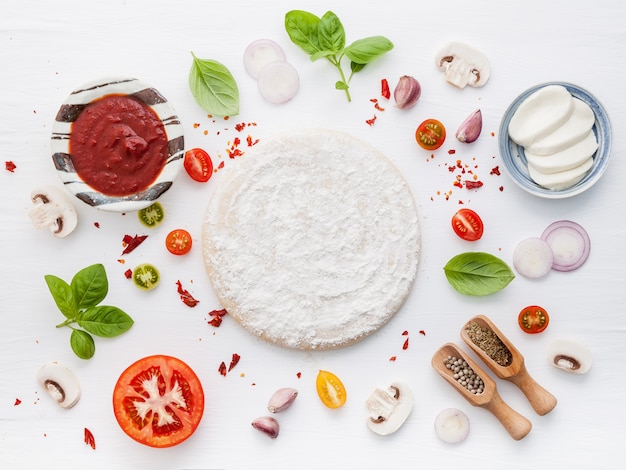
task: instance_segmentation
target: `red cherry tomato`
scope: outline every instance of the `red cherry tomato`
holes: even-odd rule
[[[197,428],[204,413],[204,394],[200,380],[191,368],[181,360],[170,356],[156,355],[143,358],[130,365],[121,375],[115,385],[113,396],[113,406],[116,419],[123,431],[134,440],[148,446],[161,448],[174,446],[189,438]]]
[[[416,130],[415,137],[418,144],[423,148],[427,150],[435,150],[442,146],[446,138],[446,130],[443,124],[439,121],[435,119],[427,119],[418,126]]]
[[[189,232],[183,229],[177,229],[172,231],[166,236],[166,240],[165,242],[167,250],[171,253],[177,255],[182,255],[186,254],[191,250],[192,244],[192,238]]]
[[[213,171],[213,166],[212,161],[208,153],[202,149],[198,148],[194,148],[185,152],[184,161],[184,168],[192,179],[199,182],[206,182],[211,178]]]
[[[482,237],[484,230],[484,225],[479,215],[471,209],[463,208],[456,212],[453,216],[451,221],[453,230],[457,236],[467,241],[476,241]]]
[[[518,317],[518,323],[522,330],[527,333],[532,334],[540,333],[546,329],[549,323],[549,316],[546,310],[541,306],[526,306],[520,313]]]

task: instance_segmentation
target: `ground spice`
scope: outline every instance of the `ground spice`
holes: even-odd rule
[[[491,330],[492,329],[481,327],[477,322],[471,321],[464,327],[467,333],[472,342],[488,355],[493,360],[501,366],[510,366],[512,359],[512,355],[510,351],[497,335]]]

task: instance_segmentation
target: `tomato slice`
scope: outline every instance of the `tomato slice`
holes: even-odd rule
[[[194,148],[185,152],[184,161],[184,168],[192,179],[199,182],[206,182],[211,178],[213,171],[213,166],[212,161],[209,155],[205,150],[198,148]]]
[[[145,208],[138,211],[138,216],[141,223],[146,226],[151,228],[157,226],[163,221],[164,217],[164,211],[162,206],[157,201],[151,205]]]
[[[533,305],[525,307],[520,313],[518,317],[518,323],[522,330],[527,333],[532,334],[540,333],[548,327],[549,321],[549,316],[546,310],[542,307]]]
[[[192,238],[189,232],[183,229],[177,229],[170,232],[166,237],[165,243],[167,250],[171,253],[175,255],[182,255],[186,254],[191,250],[192,244]]]
[[[136,266],[132,273],[132,277],[135,285],[141,289],[146,290],[151,290],[155,288],[159,284],[160,280],[160,274],[157,268],[151,264],[145,263]]]
[[[204,411],[204,392],[200,381],[195,373],[186,363],[174,357],[162,355],[155,355],[140,359],[131,365],[120,375],[113,392],[113,407],[116,420],[124,432],[134,440],[147,446],[162,448],[177,445],[191,436],[199,425]]]
[[[427,119],[418,126],[416,130],[415,137],[418,144],[423,148],[427,150],[436,150],[442,146],[446,138],[446,130],[443,124],[439,121],[435,119]]]
[[[456,212],[453,216],[451,221],[453,230],[454,230],[455,234],[464,240],[469,241],[474,241],[478,240],[482,237],[484,230],[484,225],[482,220],[476,212],[467,208],[463,208]]]
[[[323,370],[320,370],[316,379],[316,386],[317,392],[322,402],[329,408],[338,408],[344,405],[347,399],[347,395],[345,387],[339,378],[331,372]]]

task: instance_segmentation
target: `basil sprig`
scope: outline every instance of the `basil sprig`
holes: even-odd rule
[[[343,25],[335,13],[328,11],[320,18],[309,12],[298,10],[292,10],[285,14],[285,29],[292,42],[297,45],[310,56],[311,61],[325,58],[337,69],[341,79],[334,84],[336,89],[345,91],[348,101],[352,101],[349,91],[349,84],[354,74],[360,71],[369,63],[393,49],[394,45],[390,40],[382,36],[373,36],[358,40],[346,46],[346,35]],[[350,60],[350,74],[346,77],[341,63],[344,56]]]
[[[515,277],[514,273],[506,263],[497,257],[488,253],[480,252],[466,252],[453,257],[443,268],[448,281],[457,291],[463,294],[475,296],[482,296],[491,294],[500,291],[510,283]]]
[[[192,51],[193,61],[189,76],[189,87],[197,103],[208,113],[220,116],[234,116],[239,114],[239,92],[237,84],[234,78],[228,69],[222,64],[214,60],[202,59],[197,58]]]
[[[72,329],[70,340],[71,348],[78,357],[84,359],[90,359],[95,353],[95,344],[92,335],[109,338],[115,337],[129,330],[134,322],[130,316],[117,307],[99,305],[104,299],[108,292],[108,281],[103,264],[94,264],[77,272],[72,279],[70,284],[54,275],[46,275],[45,280],[57,306],[66,319],[56,327],[68,327]]]

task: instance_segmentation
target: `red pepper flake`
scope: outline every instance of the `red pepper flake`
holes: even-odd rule
[[[23,402],[18,398],[16,398],[14,404],[14,406],[17,406],[21,404]]]
[[[397,356],[391,356],[389,360],[391,362],[395,362],[397,358]]]
[[[89,445],[92,449],[96,450],[96,446],[95,439],[92,433],[88,428],[84,428],[84,440],[85,444]]]
[[[16,168],[16,165],[11,161],[7,161],[6,160],[5,165],[6,170],[13,173]]]
[[[407,330],[404,330],[402,334],[402,336],[408,336],[408,334],[409,334]]]
[[[499,166],[495,166],[490,172],[490,175],[501,175],[499,168]]]
[[[233,353],[232,356],[230,364],[228,368],[228,372],[229,372],[239,363],[240,359],[240,355]]]
[[[242,156],[245,154],[238,148],[234,148],[234,147],[230,149],[227,149],[227,153],[229,157],[229,158],[233,159],[240,156]]]
[[[244,130],[246,126],[245,123],[239,123],[235,125],[235,129],[239,132],[243,131]]]
[[[483,183],[480,181],[476,181],[466,180],[465,182],[465,186],[467,190],[475,189],[479,188],[483,186]]]
[[[456,153],[456,150],[454,149],[450,149],[449,151],[448,149],[448,154],[452,155]]]
[[[383,78],[381,81],[381,94],[384,98],[389,99],[391,95],[390,90],[389,84],[387,79]]]
[[[194,122],[193,127],[196,128],[200,127],[200,123],[195,123]]]
[[[214,316],[210,321],[209,319],[208,324],[216,328],[220,326],[222,322],[222,317],[220,316]]]
[[[248,135],[246,139],[248,147],[250,147],[256,145],[259,141],[259,139],[255,139],[254,141],[251,135]]]
[[[374,105],[375,109],[379,110],[380,111],[385,111],[385,108],[381,107],[378,103],[377,101]]]
[[[370,119],[368,119],[365,121],[369,126],[373,126],[377,118],[377,116],[375,115]]]
[[[127,279],[131,279],[132,277],[132,271],[131,269],[127,269],[124,273],[124,275],[126,278]]]
[[[222,169],[223,168],[225,164],[224,161],[221,161],[218,166],[218,169]]]
[[[194,307],[200,302],[194,298],[189,292],[189,291],[183,288],[181,283],[180,280],[177,280],[177,287],[178,285],[177,291],[183,303],[190,307]]]
[[[425,330],[419,330],[419,334],[424,335],[422,336],[426,336],[426,334]]]
[[[409,338],[407,338],[404,343],[402,348],[403,350],[407,350],[409,345]]]
[[[297,372],[296,375],[299,380],[301,378],[302,374],[301,372]]]
[[[219,365],[218,372],[221,374],[219,375],[226,376],[227,374],[227,368],[225,362],[221,362],[220,367]]]
[[[123,245],[125,248],[121,255],[130,254],[134,249],[135,249],[149,236],[145,235],[140,236],[136,235],[133,238],[129,235],[124,235],[123,240]]]
[[[208,324],[217,328],[221,325],[222,321],[222,317],[227,314],[227,312],[224,308],[220,310],[214,310],[208,313],[212,317],[214,317],[212,319],[208,321]]]
[[[504,189],[503,186],[500,186],[499,189],[501,193]]]
[[[100,226],[99,222],[95,221],[97,222],[94,222],[94,227],[96,228],[100,228]]]

